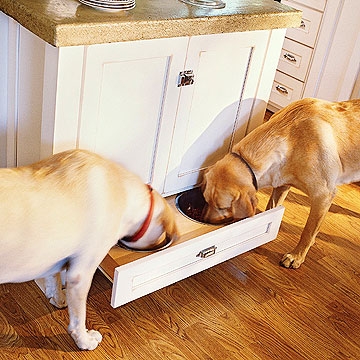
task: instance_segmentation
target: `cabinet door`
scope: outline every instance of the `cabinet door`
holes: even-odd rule
[[[113,44],[105,44],[89,46],[86,52],[84,85],[79,134],[79,147],[91,150],[122,164],[140,176],[144,182],[152,183],[154,163],[157,151],[157,141],[159,132],[164,122],[174,119],[179,95],[179,90],[176,85],[177,73],[184,65],[188,38],[176,38],[141,41]]]
[[[164,189],[164,194],[172,194],[190,188],[199,182],[201,173],[205,168],[213,164],[230,150],[234,142],[239,141],[246,133],[250,117],[257,111],[256,107],[266,105],[255,101],[259,85],[263,65],[269,40],[269,32],[258,32],[223,34],[194,37],[190,38],[188,53],[185,70],[193,70],[194,76],[194,84],[182,87],[177,114]],[[272,83],[273,78],[267,82]]]

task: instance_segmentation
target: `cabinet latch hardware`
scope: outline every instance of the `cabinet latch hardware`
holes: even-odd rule
[[[215,254],[217,248],[215,245],[208,248],[202,250],[195,256],[202,258],[206,258],[211,256]]]
[[[178,87],[184,86],[191,85],[194,83],[194,75],[193,70],[184,70],[186,71],[182,71],[179,73],[178,82]]]
[[[288,91],[285,87],[278,85],[276,86],[276,90],[283,94],[288,94]]]

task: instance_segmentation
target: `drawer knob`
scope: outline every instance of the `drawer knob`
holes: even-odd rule
[[[289,61],[296,63],[297,61],[295,56],[291,54],[287,53],[286,53],[282,56]]]
[[[277,85],[276,88],[277,91],[283,94],[288,94],[288,90],[284,87],[280,85]]]
[[[209,247],[200,251],[196,256],[202,258],[206,258],[211,256],[215,254],[217,248],[214,244],[214,246]]]

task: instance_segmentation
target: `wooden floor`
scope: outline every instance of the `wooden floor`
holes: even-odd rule
[[[111,283],[100,273],[96,273],[88,301],[88,327],[98,329],[103,335],[103,341],[94,352],[79,352],[66,332],[68,315],[66,310],[58,310],[49,305],[35,283],[0,285],[0,359],[144,359],[148,360],[171,359],[209,359],[220,360],[247,359],[251,360],[298,359],[359,359],[360,353],[360,224],[360,188],[354,184],[341,187],[321,229],[317,242],[310,251],[305,262],[299,270],[289,270],[279,267],[278,262],[283,253],[295,245],[308,212],[307,199],[301,192],[291,191],[285,204],[286,211],[278,238],[274,241],[180,282],[116,309],[110,306]],[[265,208],[266,196],[260,195],[260,209]]]
[[[279,267],[278,263],[283,253],[291,249],[296,243],[308,212],[307,198],[299,191],[291,191],[285,203],[286,210],[278,238],[274,241],[180,282],[116,309],[110,307],[111,284],[100,272],[96,273],[88,300],[88,327],[98,329],[103,335],[103,341],[94,352],[79,352],[66,331],[68,317],[67,310],[57,310],[48,303],[35,283],[0,285],[0,359],[97,359],[160,360],[164,359],[209,360],[270,360],[281,359],[331,360],[360,359],[360,188],[356,185],[346,185],[341,187],[322,227],[316,243],[311,249],[305,262],[299,270],[289,270]],[[259,210],[264,210],[267,196],[261,192]]]

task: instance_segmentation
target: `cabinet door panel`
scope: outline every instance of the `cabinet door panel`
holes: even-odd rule
[[[267,43],[266,33],[256,32],[251,34],[241,33],[195,37],[190,39],[188,54],[185,70],[194,70],[194,84],[182,87],[180,97],[164,191],[166,195],[191,187],[198,182],[200,173],[207,167],[213,164],[230,150],[234,141],[238,141],[245,135],[255,98],[262,64],[264,59]]]
[[[89,149],[120,163],[139,175],[144,182],[152,182],[154,165],[157,149],[157,140],[164,116],[174,118],[179,91],[175,85],[176,76],[172,71],[173,66],[178,69],[182,67],[185,57],[187,40],[183,38],[167,40],[161,40],[120,43],[115,46],[99,45],[89,47],[87,52],[84,88],[84,102],[82,107],[81,122],[79,137],[79,147]],[[173,83],[169,90],[165,93],[169,81]],[[165,99],[168,106],[164,109]]]

